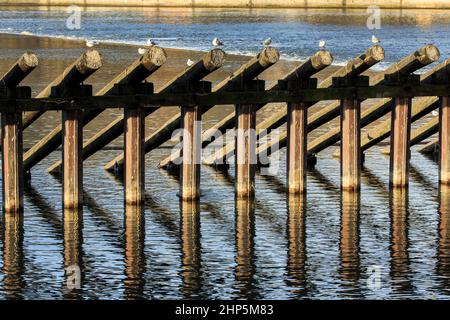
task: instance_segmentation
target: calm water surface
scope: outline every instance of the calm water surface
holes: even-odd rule
[[[250,202],[234,200],[234,167],[224,173],[209,167],[202,167],[202,198],[196,204],[180,204],[177,197],[178,179],[155,165],[170,152],[166,147],[155,150],[146,157],[146,202],[143,210],[123,207],[123,182],[101,169],[118,150],[102,151],[84,163],[84,204],[82,212],[62,212],[61,180],[47,174],[46,168],[61,156],[59,150],[33,169],[31,182],[26,189],[24,217],[0,216],[0,299],[76,299],[102,299],[254,298],[258,299],[347,298],[448,298],[450,291],[450,189],[439,190],[437,181],[438,167],[436,162],[413,151],[409,192],[390,192],[388,188],[388,160],[375,148],[366,155],[361,195],[341,194],[339,187],[339,163],[333,157],[334,147],[319,154],[316,168],[308,173],[308,193],[306,197],[288,197],[285,193],[285,152],[281,150],[279,171],[272,175],[257,175],[256,200]],[[212,36],[217,34],[237,52],[255,52],[261,39],[270,35],[285,55],[294,59],[314,53],[317,39],[326,38],[338,61],[344,61],[369,45],[368,39],[373,32],[365,29],[365,12],[352,11],[252,10],[149,10],[131,11],[87,10],[83,29],[74,34],[60,23],[65,11],[0,11],[1,30],[15,32],[27,31],[45,35],[86,37],[116,41],[143,42],[147,36],[176,39],[160,39],[162,45],[200,49],[207,49]],[[392,62],[427,42],[437,43],[445,57],[449,50],[450,15],[445,12],[428,12],[391,11],[379,34],[388,53],[387,61]],[[81,290],[67,290],[65,266],[78,265],[82,273]],[[372,269],[381,270],[380,287],[371,289],[367,284]]]

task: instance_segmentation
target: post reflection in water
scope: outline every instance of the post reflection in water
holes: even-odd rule
[[[124,297],[126,299],[142,299],[144,293],[146,262],[144,248],[145,250],[145,227],[144,210],[143,206],[137,205],[125,205],[125,215],[124,224],[125,235],[124,239],[125,243],[125,262]]]
[[[64,216],[63,226],[64,232],[64,256],[65,278],[64,287],[63,291],[66,299],[80,299],[81,297],[83,274],[82,248],[83,240],[82,230],[83,228],[83,217],[82,208],[76,209],[71,209],[65,208],[63,212]]]
[[[408,188],[391,188],[390,195],[391,237],[390,243],[391,259],[391,268],[390,272],[392,283],[392,288],[394,292],[401,293],[413,293],[413,288],[410,277],[411,274],[409,256],[408,223],[409,212],[408,203]]]
[[[181,233],[182,261],[182,271],[181,273],[183,285],[181,290],[185,298],[197,298],[201,293],[202,282],[201,273],[201,244],[200,240],[201,236],[200,231],[200,214],[199,201],[188,201],[180,200]]]
[[[439,237],[437,261],[437,275],[441,278],[440,284],[441,288],[441,292],[447,295],[450,295],[450,186],[441,185],[439,191]]]
[[[352,296],[356,296],[360,294],[360,288],[358,284],[360,277],[360,222],[360,200],[361,196],[360,192],[341,191],[341,216],[340,239],[340,264],[339,273],[344,289],[344,294]]]
[[[23,298],[22,293],[22,289],[25,285],[23,277],[24,269],[23,237],[23,213],[16,214],[4,213],[3,222],[4,222],[3,231],[3,266],[2,270],[3,276],[3,290],[7,299],[19,299]]]
[[[255,204],[254,199],[243,199],[235,198],[235,210],[236,256],[236,262],[235,273],[237,294],[239,298],[255,298],[256,290],[254,277],[256,268],[255,265],[254,240],[255,236]]]
[[[299,297],[305,296],[307,292],[306,261],[307,257],[306,250],[306,229],[305,225],[306,213],[306,193],[301,195],[293,194],[288,195],[287,211],[288,213],[287,222],[288,250],[287,269],[288,277],[287,282],[288,286],[293,288],[289,290],[294,293]]]

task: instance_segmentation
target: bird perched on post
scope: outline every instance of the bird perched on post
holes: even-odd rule
[[[216,36],[212,41],[212,45],[215,47],[223,46],[223,44]]]
[[[268,38],[263,41],[263,45],[266,47],[270,46],[272,44],[272,40],[270,37]]]
[[[91,48],[93,48],[95,45],[97,43],[91,40],[87,40],[86,43],[86,47]]]
[[[188,59],[187,62],[187,66],[190,67],[194,64],[194,63],[195,62],[190,59]]]
[[[141,55],[145,54],[146,50],[147,49],[141,48],[139,48],[138,51],[139,54]]]
[[[432,116],[436,117],[439,116],[439,112],[435,110],[432,111]]]
[[[380,43],[380,40],[374,35],[373,34],[371,40],[373,44],[377,44]]]
[[[150,39],[147,39],[147,46],[151,47],[155,45],[157,44],[152,40]]]
[[[319,46],[320,50],[325,50],[326,44],[327,43],[323,40],[320,40],[319,42]]]

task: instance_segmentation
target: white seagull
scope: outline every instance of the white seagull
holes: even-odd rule
[[[151,47],[152,46],[156,45],[156,44],[153,40],[149,39],[147,41],[147,46]]]
[[[438,111],[434,110],[432,112],[432,116],[437,117],[439,115]]]
[[[371,40],[373,44],[377,44],[380,43],[380,40],[374,35],[373,34]]]
[[[141,48],[139,48],[138,51],[139,54],[141,55],[145,54],[146,50],[147,49]]]
[[[86,46],[89,48],[93,48],[96,43],[95,42],[91,40],[87,40],[86,42]]]
[[[214,47],[223,46],[223,43],[216,37],[212,40],[212,44]]]
[[[187,62],[187,66],[190,67],[194,64],[194,63],[195,62],[190,59],[188,59]]]
[[[325,50],[326,42],[324,40],[320,40],[319,43],[319,47],[321,50]]]
[[[272,42],[272,40],[270,37],[268,38],[263,41],[263,45],[266,47],[270,46]]]

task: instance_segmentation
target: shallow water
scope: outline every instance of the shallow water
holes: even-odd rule
[[[413,151],[409,193],[390,192],[388,186],[389,161],[374,147],[366,156],[361,195],[341,194],[339,187],[339,163],[332,156],[337,147],[320,152],[316,169],[308,172],[308,192],[306,197],[288,197],[285,192],[285,150],[279,153],[279,170],[273,175],[257,175],[255,202],[236,201],[233,193],[234,167],[225,174],[203,165],[201,184],[203,195],[197,204],[180,204],[177,197],[178,181],[176,177],[156,167],[157,162],[169,154],[170,148],[158,148],[146,157],[146,201],[143,211],[123,207],[123,182],[101,169],[119,150],[105,150],[86,161],[84,167],[84,204],[82,212],[62,212],[61,180],[47,174],[46,168],[61,156],[58,150],[33,169],[31,183],[25,189],[25,210],[23,218],[0,216],[0,298],[47,299],[103,299],[254,298],[258,299],[343,298],[417,298],[446,299],[450,293],[450,190],[444,189],[439,192],[437,179],[438,167],[435,161]],[[162,44],[202,49],[208,48],[209,39],[217,33],[240,53],[257,51],[257,42],[269,34],[285,54],[294,58],[300,48],[305,55],[315,52],[314,45],[320,37],[327,38],[338,61],[344,61],[367,45],[372,32],[365,29],[364,12],[280,10],[223,10],[151,9],[135,11],[87,11],[86,16],[92,27],[84,27],[75,36],[94,38],[100,34],[110,40],[144,41],[149,32],[161,38],[176,34],[178,41],[160,40]],[[388,53],[388,61],[393,61],[425,43],[436,42],[444,55],[448,53],[447,38],[450,16],[438,11],[434,13],[392,12],[393,19],[379,32]],[[61,24],[64,11],[1,11],[1,29],[27,30],[35,33],[72,36]],[[76,265],[81,269],[81,290],[69,290],[64,267]],[[44,130],[49,130],[57,118],[50,117],[45,127],[35,128],[25,137],[28,144]],[[379,271],[379,285],[371,286],[372,270]],[[57,57],[67,56],[67,49],[51,52]],[[282,30],[283,40],[273,36]],[[402,48],[397,45],[402,34]],[[107,22],[98,22],[106,16]],[[90,135],[96,128],[89,128]]]

